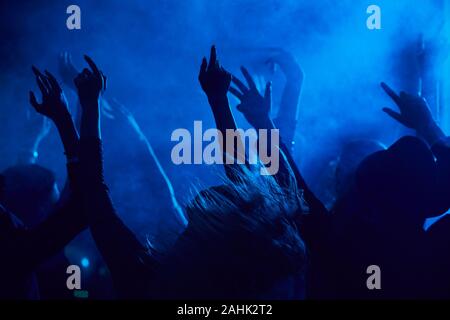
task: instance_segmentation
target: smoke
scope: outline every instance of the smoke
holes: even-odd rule
[[[306,74],[302,97],[295,154],[307,178],[313,179],[325,164],[337,154],[343,142],[355,138],[373,138],[389,144],[401,133],[398,126],[380,111],[382,107],[392,104],[383,94],[378,84],[381,80],[390,83],[397,89],[415,89],[403,79],[414,71],[403,66],[406,48],[414,47],[421,34],[430,39],[438,37],[443,25],[443,0],[413,2],[406,0],[337,1],[279,0],[235,0],[221,1],[199,0],[184,1],[174,0],[94,1],[80,0],[75,2],[47,0],[43,1],[2,1],[0,81],[1,110],[0,167],[4,168],[16,161],[18,151],[31,133],[25,129],[22,111],[28,109],[27,94],[29,88],[36,89],[30,69],[31,64],[57,72],[57,56],[62,51],[71,51],[78,69],[83,67],[82,55],[87,52],[107,74],[109,83],[107,98],[115,97],[133,112],[171,178],[180,200],[186,196],[192,180],[197,177],[209,183],[217,183],[212,169],[204,166],[174,166],[170,160],[170,133],[177,128],[193,128],[193,120],[204,120],[204,127],[214,127],[212,114],[197,82],[197,77],[201,58],[209,53],[210,44],[216,44],[222,64],[235,74],[241,64],[249,65],[251,71],[258,72],[262,61],[268,57],[266,48],[281,47],[293,53]],[[122,184],[115,173],[107,173],[115,188],[114,195],[123,202],[130,201],[128,189],[139,195],[131,200],[148,199],[143,207],[164,209],[155,196],[159,188],[156,174],[149,174],[152,164],[145,150],[141,150],[133,131],[118,121],[104,121],[106,147],[119,152],[121,156],[106,159],[107,165],[129,178]],[[40,162],[56,170],[60,181],[64,180],[64,165],[61,146],[53,129],[52,136],[43,144]],[[72,31],[65,28],[66,8],[71,4],[79,4],[82,14],[82,30]],[[366,26],[366,9],[372,3],[381,7],[382,30],[368,30]],[[284,81],[278,70],[273,76],[274,106],[276,111]],[[243,117],[235,112],[238,123],[248,127]],[[140,196],[138,186],[150,183]],[[75,103],[74,94],[68,94],[71,104]]]

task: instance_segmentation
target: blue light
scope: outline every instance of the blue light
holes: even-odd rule
[[[85,257],[81,259],[81,263],[82,267],[86,268],[89,267],[90,263],[89,259],[86,257]]]

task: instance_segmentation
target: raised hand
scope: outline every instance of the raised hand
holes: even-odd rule
[[[271,81],[266,84],[264,96],[260,94],[254,81],[245,67],[241,67],[241,71],[247,82],[248,87],[241,81],[237,77],[233,76],[232,79],[233,84],[238,88],[230,87],[229,90],[240,102],[237,106],[238,110],[243,113],[248,122],[257,129],[264,128],[270,121],[271,97]]]
[[[108,102],[109,112],[111,119],[117,119],[127,121],[138,134],[141,139],[143,134],[140,127],[131,111],[116,99],[114,98]]]
[[[112,98],[109,103],[109,107],[112,118],[114,118],[122,116],[128,119],[133,118],[135,118],[134,117],[130,110],[121,103],[115,98]]]
[[[106,78],[93,61],[92,59],[85,55],[84,58],[92,70],[86,68],[74,79],[74,83],[77,89],[80,103],[82,109],[82,113],[80,129],[80,133],[82,137],[99,138],[101,137],[100,126],[100,96],[106,88]]]
[[[67,52],[64,52],[60,54],[58,62],[59,68],[59,72],[63,83],[70,88],[74,90],[76,89],[74,86],[73,79],[77,76],[79,72],[78,71],[73,64],[71,54]]]
[[[265,63],[271,64],[275,64],[279,66],[288,79],[292,79],[301,80],[303,77],[303,72],[293,55],[286,51],[282,49],[276,49],[274,54]]]
[[[225,172],[229,179],[234,181],[236,177],[236,170],[241,170],[239,165],[228,164],[227,158],[232,157],[243,163],[247,163],[244,155],[238,152],[238,147],[233,143],[235,147],[232,153],[228,151],[224,152],[228,144],[227,141],[226,129],[236,130],[237,128],[228,100],[227,94],[231,81],[231,74],[221,67],[217,59],[215,46],[211,46],[211,51],[209,65],[205,57],[203,58],[198,79],[202,88],[206,94],[216,123],[216,128],[224,135],[220,142]],[[238,138],[238,145],[242,139]]]
[[[38,86],[42,94],[42,103],[38,103],[34,93],[30,91],[30,102],[31,104],[37,112],[53,120],[59,132],[65,151],[67,157],[70,158],[75,157],[77,153],[78,135],[69,112],[66,98],[60,86],[55,78],[51,73],[46,70],[44,75],[35,67],[33,65],[32,69],[35,75]]]
[[[419,96],[408,94],[402,91],[398,96],[386,83],[381,83],[382,88],[395,103],[398,107],[400,112],[397,112],[389,108],[383,108],[383,111],[406,127],[420,131],[423,128],[434,122],[430,111],[425,99]]]
[[[51,119],[56,123],[67,118],[65,117],[70,116],[67,105],[67,100],[62,90],[54,76],[49,72],[45,70],[45,75],[34,66],[32,68],[34,74],[35,74],[37,83],[42,95],[42,103],[38,103],[36,97],[32,91],[29,92],[30,102],[31,104],[37,112]]]
[[[406,127],[416,130],[418,134],[422,135],[428,142],[432,143],[436,140],[443,137],[444,135],[442,131],[437,125],[431,113],[427,103],[423,98],[417,95],[411,95],[401,91],[399,95],[392,90],[387,84],[381,83],[382,88],[395,103],[398,107],[400,112],[395,111],[389,108],[383,108],[383,111]]]
[[[222,67],[217,59],[216,49],[214,45],[211,48],[209,63],[205,57],[203,58],[198,78],[202,88],[204,92],[205,92],[209,99],[221,98],[226,97],[227,92],[229,88],[231,80],[231,74],[229,73]]]
[[[90,67],[92,69],[90,70],[86,68],[74,78],[74,83],[77,89],[81,105],[83,109],[93,105],[91,104],[95,104],[98,109],[98,102],[99,98],[102,93],[106,88],[106,78],[103,74],[98,68],[91,58],[86,55],[85,54],[84,58]]]

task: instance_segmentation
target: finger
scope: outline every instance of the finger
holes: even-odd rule
[[[85,60],[88,64],[95,75],[100,77],[101,75],[101,73],[94,62],[89,56],[85,55],[84,54],[84,58]]]
[[[51,86],[47,78],[39,69],[34,66],[32,66],[32,70],[36,77],[36,80],[40,89],[43,94],[48,92],[51,90]]]
[[[65,74],[67,67],[67,61],[66,52],[64,51],[60,53],[59,61],[59,65],[58,65],[60,73],[61,74]]]
[[[237,99],[242,100],[243,98],[243,94],[238,90],[232,87],[230,87],[229,90],[230,93],[234,95]]]
[[[33,92],[31,91],[29,91],[29,100],[31,105],[32,105],[35,110],[38,110],[40,106],[40,104],[38,103],[36,98]]]
[[[36,79],[38,79],[43,76],[39,69],[33,65],[32,66],[31,68],[34,75],[35,75]]]
[[[64,66],[69,69],[67,70],[75,69],[75,68],[72,61],[72,57],[70,53],[66,51],[64,53]]]
[[[101,110],[103,115],[110,119],[114,119],[115,118],[113,112],[111,110],[110,108],[109,110],[107,106],[106,108],[106,104],[105,101],[103,101]]]
[[[383,108],[382,110],[391,117],[400,123],[406,126],[407,126],[401,114],[389,108]]]
[[[48,94],[49,90],[49,89],[46,85],[43,80],[43,77],[39,76],[36,76],[36,81],[39,88],[42,94],[43,95]]]
[[[72,68],[73,66],[72,56],[71,53],[67,52],[66,53],[66,58],[67,64],[71,66]]]
[[[245,84],[236,77],[232,75],[232,77],[231,81],[238,87],[241,92],[245,94],[245,93],[249,91],[249,90]]]
[[[57,80],[56,79],[49,71],[46,70],[44,71],[50,84],[53,89],[59,92],[63,91],[62,90]]]
[[[62,61],[62,66],[65,68],[69,67],[68,66],[68,53],[69,52],[65,51],[62,54],[61,63]]]
[[[247,69],[246,68],[242,66],[241,69],[241,71],[245,78],[249,86],[250,90],[257,90],[256,85]]]
[[[115,98],[113,98],[112,101],[116,110],[113,111],[117,111],[125,115],[127,115],[127,113],[129,113],[127,108],[122,104]]]
[[[124,116],[129,117],[133,117],[133,116],[130,110],[127,108],[121,103],[116,100],[117,105],[118,103],[118,108],[119,110]]]
[[[38,77],[43,76],[43,75],[38,68],[33,65],[32,66],[32,71],[36,77]]]
[[[382,88],[386,93],[397,105],[400,105],[400,98],[386,83],[382,82],[381,85]]]
[[[103,90],[106,90],[107,86],[107,77],[101,72],[102,79],[103,85]]]
[[[267,101],[265,102],[271,104],[272,94],[272,84],[270,80],[269,82],[267,82],[265,90],[264,99]]]
[[[39,78],[45,86],[48,93],[49,92],[52,90],[52,87],[50,83],[48,78],[46,76],[42,75]]]
[[[217,56],[216,49],[215,45],[214,44],[211,48],[210,53],[209,68],[211,68],[211,67],[216,65]]]
[[[109,100],[108,103],[108,104],[111,109],[118,108],[120,104],[116,98],[113,98]]]
[[[110,113],[114,110],[113,109],[112,103],[113,104],[115,103],[111,101],[113,100],[108,101],[107,102],[104,98],[101,103],[103,108]]]
[[[207,61],[206,57],[203,57],[200,69],[199,76],[200,77],[204,74],[206,73],[207,67]]]
[[[47,88],[48,89],[50,89],[50,85],[44,74],[37,68],[34,66],[32,66],[32,70],[36,77],[40,79],[42,82]]]

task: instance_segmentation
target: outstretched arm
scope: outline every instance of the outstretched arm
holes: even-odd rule
[[[77,156],[78,136],[67,108],[67,102],[61,89],[53,75],[46,71],[44,76],[37,68],[33,67],[37,83],[42,94],[42,103],[38,103],[34,93],[30,91],[30,102],[37,112],[52,120],[58,129],[68,161],[67,167],[70,185],[70,196],[65,199],[61,199],[57,205],[54,212],[41,224],[34,229],[14,228],[10,230],[10,236],[8,240],[11,250],[7,250],[10,260],[15,261],[15,265],[19,268],[30,270],[60,250],[76,235],[86,227],[86,222],[80,211],[76,178],[77,165],[75,160]]]
[[[119,116],[125,118],[125,119],[136,133],[140,141],[144,144],[146,148],[149,153],[152,160],[155,164],[168,190],[172,205],[177,220],[181,225],[182,227],[186,227],[188,223],[183,211],[177,200],[173,186],[163,167],[158,158],[150,142],[147,137],[142,130],[140,126],[134,116],[125,106],[121,104],[116,100],[112,98],[111,104],[111,110],[115,117]]]
[[[209,63],[205,57],[203,58],[198,79],[202,88],[206,95],[215,119],[217,129],[222,133],[223,140],[219,142],[221,146],[224,166],[226,174],[231,181],[235,181],[235,174],[236,170],[240,170],[240,165],[247,165],[246,156],[243,152],[242,138],[239,132],[236,132],[237,127],[228,101],[227,94],[231,80],[231,75],[222,67],[217,59],[216,49],[213,45],[211,48]],[[227,130],[234,130],[237,134],[236,142],[227,135]]]
[[[442,194],[438,197],[445,200],[442,206],[450,208],[450,140],[444,133],[433,118],[427,103],[425,99],[417,95],[411,95],[401,91],[399,95],[385,83],[380,83],[383,89],[394,102],[397,106],[400,112],[395,111],[389,108],[383,108],[384,112],[403,125],[416,131],[417,135],[424,139],[427,142],[435,156],[438,170],[437,178],[439,185],[439,189]]]
[[[32,69],[35,75],[38,85],[42,94],[42,103],[38,103],[34,93],[30,91],[30,102],[36,111],[53,121],[59,133],[65,152],[66,156],[70,159],[78,156],[78,134],[76,130],[71,116],[68,110],[67,103],[64,93],[53,75],[46,70],[44,76],[34,65]]]
[[[106,78],[89,57],[84,56],[91,69],[85,69],[75,78],[74,82],[77,88],[82,111],[80,139],[80,156],[82,175],[82,189],[84,209],[89,221],[91,232],[98,248],[106,262],[111,272],[116,291],[121,298],[145,298],[149,275],[148,263],[152,262],[146,250],[131,231],[123,223],[116,213],[103,178],[103,169],[102,148],[100,130],[100,95],[106,87]]]
[[[233,76],[232,82],[237,86],[230,88],[230,92],[240,100],[240,104],[236,108],[242,112],[249,123],[259,132],[260,129],[271,130],[277,129],[270,118],[271,100],[271,82],[267,83],[265,92],[263,97],[259,92],[253,80],[246,68],[242,67],[241,70],[248,84],[248,87],[241,81],[237,77]],[[294,174],[298,188],[303,190],[305,200],[310,207],[311,211],[317,214],[322,214],[326,213],[326,209],[322,203],[315,196],[308,187],[301,174],[296,164],[293,159],[289,149],[283,141],[285,136],[282,136],[279,143],[279,150],[283,153],[280,156],[280,166],[276,177],[280,185],[284,186],[288,183],[290,174]],[[269,141],[269,144],[273,142]]]
[[[398,95],[385,83],[381,83],[381,86],[386,93],[395,103],[399,109],[400,113],[389,108],[383,108],[383,111],[391,117],[406,127],[415,130],[417,134],[421,137],[432,147],[437,142],[445,138],[445,135],[433,118],[427,103],[423,98],[417,95],[413,95],[402,92]]]
[[[68,52],[62,52],[59,57],[58,61],[59,71],[63,84],[72,91],[76,93],[77,89],[73,81],[74,79],[79,73],[73,62],[71,54]],[[74,112],[75,117],[75,125],[78,130],[80,130],[82,112],[80,102],[78,99],[75,105],[76,108]],[[100,101],[102,114],[108,118],[112,118],[111,112],[111,108],[104,98]]]
[[[175,196],[174,190],[170,180],[167,176],[158,159],[149,141],[140,128],[133,115],[122,105],[113,99],[108,102],[102,98],[100,102],[102,114],[107,117],[112,119],[116,116],[122,115],[138,135],[140,139],[145,145],[157,167],[168,189],[174,210],[175,210],[177,221],[179,221],[181,225],[185,227],[187,223],[187,221],[179,204]],[[75,67],[70,54],[64,51],[59,58],[59,71],[64,82],[67,87],[75,91],[76,89],[73,80],[79,73]],[[79,100],[77,101],[76,118],[76,122],[78,129],[81,127],[81,108]]]
[[[269,59],[269,61],[279,66],[286,78],[286,83],[282,94],[281,103],[278,112],[274,122],[280,130],[287,147],[292,151],[294,143],[294,139],[298,118],[298,109],[302,86],[303,85],[304,73],[293,56],[289,53],[281,49],[280,49],[276,55]]]

